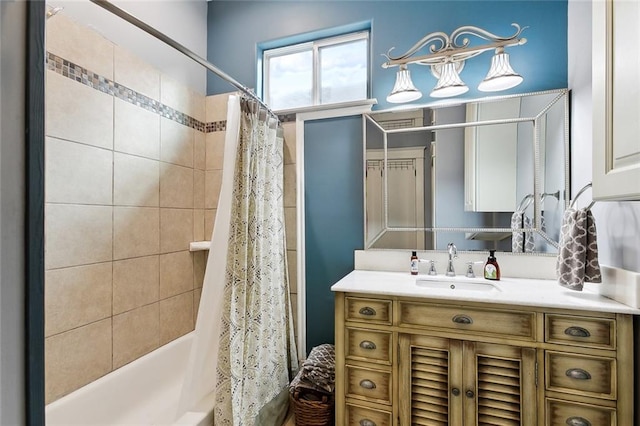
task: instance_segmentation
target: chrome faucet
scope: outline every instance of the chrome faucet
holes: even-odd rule
[[[448,263],[445,275],[448,276],[455,276],[455,272],[453,264],[453,259],[458,257],[457,256],[457,249],[454,243],[449,243],[447,247],[448,251],[449,258],[448,259]]]

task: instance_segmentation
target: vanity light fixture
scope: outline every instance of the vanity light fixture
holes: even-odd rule
[[[430,66],[432,74],[439,79],[429,96],[440,98],[460,95],[467,92],[469,88],[462,80],[459,74],[464,66],[465,61],[489,50],[495,50],[489,71],[477,90],[488,92],[504,90],[517,86],[523,81],[523,77],[515,72],[509,62],[509,55],[503,51],[505,47],[521,45],[526,43],[527,39],[519,36],[526,27],[522,28],[517,23],[511,23],[517,29],[513,35],[506,37],[501,37],[475,26],[461,26],[448,35],[442,32],[434,32],[427,35],[420,40],[403,55],[395,57],[390,55],[392,48],[384,55],[388,61],[382,64],[382,68],[399,67],[394,87],[386,101],[393,103],[409,102],[420,98],[423,94],[414,86],[409,73],[408,64],[414,64]],[[470,40],[464,35],[469,35],[488,41],[488,43],[476,46],[470,46]],[[419,51],[427,45],[430,53],[425,55],[413,56]]]

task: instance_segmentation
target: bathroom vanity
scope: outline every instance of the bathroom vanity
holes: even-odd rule
[[[564,289],[552,280],[505,278],[495,283],[480,278],[412,276],[408,273],[355,270],[335,284],[336,392],[336,425],[360,426],[423,425],[625,426],[633,424],[633,316],[640,311],[601,296],[588,285],[582,293]]]

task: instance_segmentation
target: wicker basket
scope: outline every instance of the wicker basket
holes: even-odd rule
[[[329,395],[317,393],[306,389],[302,389],[296,388],[290,396],[290,400],[294,409],[295,421],[296,426],[334,426],[334,407],[335,403],[333,394]]]

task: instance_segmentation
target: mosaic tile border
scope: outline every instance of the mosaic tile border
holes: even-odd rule
[[[210,122],[206,123],[168,106],[158,101],[107,78],[97,74],[50,52],[47,52],[46,61],[47,69],[85,85],[135,105],[166,118],[204,133],[208,133],[226,130],[226,120]],[[281,122],[295,121],[295,114],[278,116]]]

